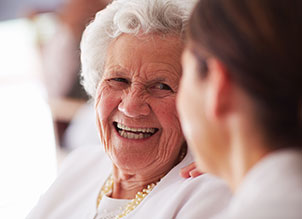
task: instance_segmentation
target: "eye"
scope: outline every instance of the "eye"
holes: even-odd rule
[[[157,97],[164,97],[172,95],[170,94],[175,94],[175,93],[170,86],[166,84],[161,82],[156,82],[158,83],[155,83],[149,87],[149,91],[152,96]]]
[[[172,91],[171,87],[166,84],[162,83],[158,83],[156,84],[151,88],[155,89],[164,90],[168,90]]]
[[[117,77],[115,78],[110,78],[106,80],[108,85],[113,89],[118,90],[124,89],[128,87],[130,83],[128,79],[124,78]]]
[[[127,79],[123,78],[111,78],[113,79],[109,79],[109,81],[113,81],[120,82],[124,83],[129,84],[129,81]]]

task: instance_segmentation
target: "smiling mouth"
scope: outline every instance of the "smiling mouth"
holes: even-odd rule
[[[159,129],[157,128],[131,128],[124,125],[120,123],[114,122],[113,123],[113,124],[120,136],[129,139],[142,139],[150,137],[156,133]]]

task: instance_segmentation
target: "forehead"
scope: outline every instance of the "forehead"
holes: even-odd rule
[[[105,65],[105,75],[111,74],[112,72],[116,72],[132,74],[144,74],[150,76],[154,75],[157,71],[164,75],[168,73],[180,76],[181,74],[181,55],[183,48],[183,42],[179,37],[168,35],[164,36],[160,35],[151,34],[143,36],[136,36],[124,34],[112,42],[110,44],[107,51],[107,55]]]

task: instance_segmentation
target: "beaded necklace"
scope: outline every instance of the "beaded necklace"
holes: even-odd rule
[[[137,192],[135,198],[130,201],[126,206],[122,212],[122,213],[116,216],[115,219],[119,219],[125,216],[135,209],[143,200],[153,189],[158,183],[160,180],[158,182],[152,183],[148,185],[141,191]],[[114,185],[114,180],[112,175],[111,173],[102,187],[97,199],[97,206],[99,206],[99,204],[103,197],[108,194],[112,193],[113,183]],[[186,147],[182,147],[179,157],[175,165],[182,161],[182,160],[185,156],[187,151],[187,147],[185,146]]]
[[[114,218],[119,219],[125,216],[135,209],[143,200],[152,190],[157,184],[159,181],[158,182],[147,185],[143,190],[138,192],[135,197],[135,198],[130,201],[126,206],[122,212],[122,213],[116,216],[116,217]],[[111,193],[112,191],[114,181],[112,175],[110,175],[103,186],[99,194],[97,201],[97,206],[99,206],[99,204],[104,195]]]

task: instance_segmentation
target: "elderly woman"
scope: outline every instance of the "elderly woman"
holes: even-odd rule
[[[188,43],[183,56],[184,75],[181,82],[178,100],[178,107],[185,136],[195,155],[199,169],[216,175],[225,179],[235,193],[227,213],[220,218],[252,218],[262,219],[275,218],[288,218],[295,219],[302,218],[302,121],[301,56],[302,22],[301,17],[302,5],[301,1],[251,0],[201,0],[195,9],[190,20],[188,35]]]
[[[179,82],[182,72],[180,59],[183,48],[183,33],[191,9],[194,5],[194,1],[156,0],[117,0],[96,15],[95,19],[85,30],[81,45],[82,74],[84,87],[94,99],[101,142],[105,149],[105,154],[99,147],[93,148],[85,147],[74,153],[68,158],[57,179],[28,217],[30,219],[125,218],[193,218],[208,218],[220,212],[229,201],[230,193],[225,184],[216,178],[206,174],[194,179],[184,179],[179,176],[180,169],[193,161],[185,142],[176,110],[175,101]]]

